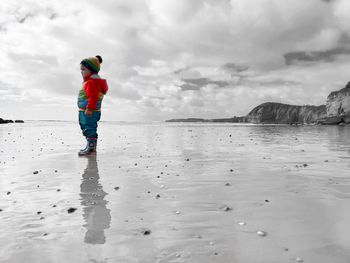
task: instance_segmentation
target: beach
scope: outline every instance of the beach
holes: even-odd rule
[[[87,157],[79,157],[77,153],[85,144],[77,122],[29,121],[22,124],[5,124],[0,127],[0,218],[1,222],[0,241],[1,249],[0,262],[150,262],[227,262],[240,263],[281,262],[342,263],[350,261],[350,231],[348,225],[350,218],[350,127],[330,126],[308,126],[198,123],[140,123],[100,122],[99,128],[98,154]]]

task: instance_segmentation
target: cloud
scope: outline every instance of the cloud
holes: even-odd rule
[[[291,65],[298,62],[315,62],[322,61],[331,62],[335,60],[336,60],[337,56],[345,55],[349,56],[350,54],[350,48],[336,48],[334,49],[322,51],[318,51],[304,52],[306,51],[298,52],[294,52],[288,53],[284,55],[285,59],[286,65]]]
[[[181,89],[185,91],[186,90],[198,90],[203,87],[207,85],[211,84],[215,85],[219,87],[224,87],[228,85],[229,83],[226,81],[214,81],[207,78],[197,78],[195,79],[183,79],[181,80],[185,83],[181,85],[180,84]]]

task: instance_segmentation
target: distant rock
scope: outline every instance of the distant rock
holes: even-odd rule
[[[1,118],[0,119],[0,124],[14,123],[14,121],[12,120],[5,120]],[[24,123],[24,121],[22,120],[15,120],[15,123]]]
[[[13,120],[5,120],[1,118],[0,119],[0,124],[14,123],[13,122]]]
[[[326,105],[316,106],[312,106],[308,105],[302,106],[291,105],[271,102],[267,102],[260,105],[256,107],[246,116],[248,121],[252,123],[280,124],[306,124],[317,123],[317,120],[321,119],[326,117]]]

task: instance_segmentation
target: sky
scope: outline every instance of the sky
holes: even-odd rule
[[[277,102],[296,105],[324,105],[330,92],[343,88],[350,79],[350,1],[346,0],[146,0],[59,0],[0,0],[0,117],[6,119],[43,120],[77,120],[76,100],[82,82],[79,65],[83,58],[101,55],[103,59],[100,76],[108,80],[109,90],[103,101],[102,120],[111,121],[162,121],[174,118],[224,118],[246,115],[255,107],[264,102]]]

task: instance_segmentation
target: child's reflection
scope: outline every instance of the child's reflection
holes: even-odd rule
[[[82,176],[81,191],[81,202],[83,209],[83,214],[86,224],[84,225],[87,229],[84,240],[85,243],[96,244],[101,244],[105,243],[105,237],[104,230],[109,228],[111,220],[110,210],[105,207],[108,202],[103,198],[108,194],[104,192],[102,186],[99,182],[99,176],[96,155],[90,155],[86,156],[88,163],[86,168]]]

